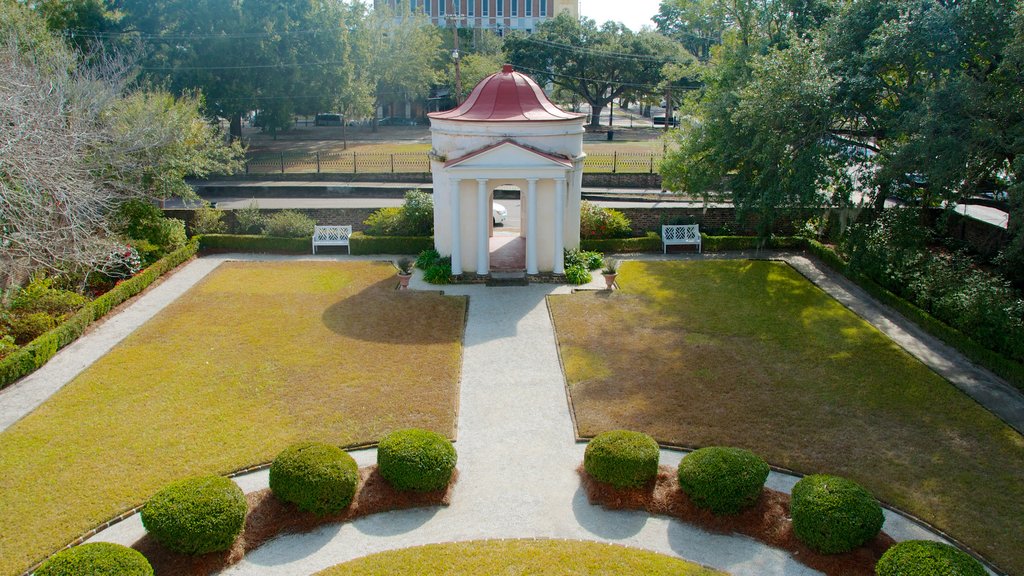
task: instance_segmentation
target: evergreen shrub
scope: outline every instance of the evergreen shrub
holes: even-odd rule
[[[987,573],[984,567],[972,556],[954,547],[944,543],[920,540],[911,540],[898,543],[887,550],[879,560],[875,569],[877,576],[985,576]]]
[[[739,448],[723,447],[706,447],[697,450],[683,458],[678,467],[678,477],[681,488],[698,506],[708,509],[717,515],[736,514],[753,505],[760,495],[770,470],[766,462],[751,452]]]
[[[859,547],[877,536],[881,530],[884,520],[881,506],[864,488],[845,478],[827,475],[811,475],[799,480],[792,490],[791,511],[793,529],[797,538],[814,550],[824,554],[843,553]]]
[[[382,477],[398,490],[405,491],[427,492],[444,489],[450,481],[457,461],[457,455],[454,447],[448,439],[441,435],[430,431],[412,428],[394,431],[383,438],[378,445],[377,460],[378,469]]]
[[[144,555],[134,549],[118,544],[103,542],[82,544],[59,552],[47,560],[34,572],[34,576],[154,576],[154,570]]]
[[[321,443],[305,442],[289,446],[275,458],[269,470],[269,486],[275,496],[284,501],[296,504],[299,509],[319,515],[335,514],[345,509],[352,502],[358,483],[358,466],[353,458],[339,447]]]
[[[141,512],[141,519],[146,530],[159,542],[172,551],[193,555],[198,555],[229,549],[242,530],[247,512],[247,504],[243,491],[230,479],[219,476],[206,476],[187,479],[172,483],[157,493],[146,503]]]
[[[660,452],[658,444],[649,435],[639,432],[623,430],[615,430],[598,434],[586,446],[584,460],[584,469],[593,479],[620,487],[642,487],[657,476]]]

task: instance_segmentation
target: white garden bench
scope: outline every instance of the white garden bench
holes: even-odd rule
[[[316,225],[312,239],[312,250],[315,255],[318,246],[345,246],[350,255],[351,251],[349,239],[352,233],[352,225]]]
[[[663,225],[662,228],[663,253],[667,253],[667,247],[670,245],[696,245],[699,254],[701,251],[701,236],[698,224],[690,225]]]

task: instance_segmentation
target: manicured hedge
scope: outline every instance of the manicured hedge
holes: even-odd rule
[[[862,275],[849,273],[847,264],[835,251],[813,240],[804,242],[807,250],[834,270],[846,276],[879,301],[891,307],[932,335],[958,350],[971,360],[980,364],[1024,391],[1024,365],[987,348],[918,307]]]
[[[825,475],[812,475],[803,478],[794,485],[791,496],[791,514],[794,533],[798,539],[813,549],[824,554],[832,554],[850,551],[864,544],[877,536],[884,522],[884,516],[881,507],[871,494],[855,482],[841,477]]]
[[[606,253],[658,252],[662,250],[662,244],[660,236],[654,232],[648,232],[646,236],[640,237],[608,239],[581,239],[581,250],[593,251]]]
[[[593,479],[620,487],[641,487],[656,477],[660,455],[659,446],[653,438],[644,433],[625,430],[614,430],[597,435],[587,445],[584,457],[584,469]]]
[[[736,514],[753,505],[760,495],[770,470],[766,462],[751,452],[739,448],[723,447],[707,447],[696,450],[682,459],[678,467],[678,477],[681,489],[700,507],[708,509],[716,515]]]
[[[761,238],[754,236],[709,236],[702,233],[702,251],[707,252],[750,250],[761,248],[771,249],[802,248],[803,240],[797,237],[779,236],[774,236],[763,241],[763,246]]]
[[[388,236],[370,236],[360,232],[354,232],[350,238],[352,255],[393,254],[405,254],[416,255],[435,246],[433,236],[414,236],[410,237]]]
[[[144,527],[156,540],[172,551],[193,555],[197,555],[229,549],[243,528],[247,510],[247,503],[243,492],[232,480],[219,476],[205,476],[182,480],[169,485],[152,497],[141,510],[141,517]]]
[[[406,491],[427,492],[444,489],[450,481],[457,461],[457,454],[451,442],[442,435],[427,430],[415,429],[405,429],[392,432],[383,438],[378,445],[377,458],[378,470],[382,477],[397,490]]]
[[[299,238],[287,238],[255,235],[207,234],[199,237],[201,250],[211,250],[250,253],[268,253],[301,254],[312,253],[311,237]]]
[[[84,544],[59,552],[47,560],[34,572],[34,576],[154,576],[154,571],[146,557],[134,549],[114,543],[99,542]]]
[[[352,502],[359,479],[357,462],[350,455],[339,447],[321,443],[305,442],[289,446],[275,458],[269,470],[269,486],[275,496],[284,501],[296,504],[299,509],[319,515],[335,514],[345,509]]]
[[[197,242],[191,241],[184,246],[166,256],[135,276],[117,285],[111,290],[87,304],[75,314],[53,329],[46,332],[0,361],[0,388],[5,387],[39,368],[55,355],[57,351],[79,337],[90,323],[103,317],[113,308],[141,292],[159,277],[194,256],[198,248]]]
[[[887,550],[879,560],[875,568],[877,576],[985,576],[987,572],[980,562],[968,554],[950,545],[938,542],[921,540],[910,540],[896,544]]]

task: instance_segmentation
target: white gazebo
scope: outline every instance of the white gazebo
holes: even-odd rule
[[[492,270],[492,204],[495,187],[515,187],[520,191],[522,225],[516,242],[525,247],[521,261],[511,267],[529,274],[564,273],[563,252],[564,248],[578,248],[582,173],[584,154],[582,149],[585,115],[561,110],[550,101],[535,81],[505,65],[502,71],[481,80],[461,106],[448,111],[429,114],[432,138],[431,169],[433,177],[435,246],[439,253],[452,256],[452,274],[474,273],[488,276]]]

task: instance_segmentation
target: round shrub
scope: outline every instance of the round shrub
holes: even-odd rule
[[[599,434],[588,443],[584,457],[584,468],[589,475],[599,481],[611,484],[617,487],[641,487],[657,475],[660,452],[659,447],[653,438],[643,433],[624,430],[616,430]]]
[[[47,560],[33,573],[37,576],[154,576],[154,570],[146,558],[140,552],[122,545],[102,542],[84,544],[59,552]]]
[[[358,482],[358,466],[353,458],[339,447],[320,443],[306,442],[289,446],[274,459],[269,471],[269,485],[275,496],[284,501],[296,504],[299,509],[319,515],[335,514],[343,510],[352,502]]]
[[[264,223],[264,234],[274,237],[295,238],[302,238],[312,236],[315,228],[315,221],[309,217],[302,213],[294,210],[283,210],[273,214],[266,219]]]
[[[876,565],[876,575],[881,576],[985,576],[987,573],[981,563],[968,554],[950,545],[933,541],[911,540],[898,543],[885,552]]]
[[[144,527],[156,540],[172,551],[195,555],[229,549],[243,528],[247,509],[245,497],[241,489],[230,479],[218,476],[206,476],[187,479],[170,484],[151,498],[142,509],[141,516]]]
[[[791,513],[794,532],[797,538],[814,550],[826,554],[841,553],[855,549],[878,535],[884,522],[884,517],[880,505],[866,490],[852,481],[840,477],[825,475],[812,475],[799,480],[792,490]]]
[[[681,488],[698,506],[708,509],[716,515],[735,514],[753,505],[760,495],[769,473],[769,467],[761,458],[746,450],[728,447],[705,447],[697,450],[682,459],[678,468],[678,477]]]
[[[441,434],[419,429],[405,429],[392,432],[383,438],[378,446],[377,463],[380,474],[395,488],[402,491],[429,492],[445,488],[449,483],[457,461],[457,454],[451,442]]]
[[[580,285],[589,283],[593,279],[588,269],[581,265],[575,265],[564,268],[564,271],[566,282],[571,285]]]

